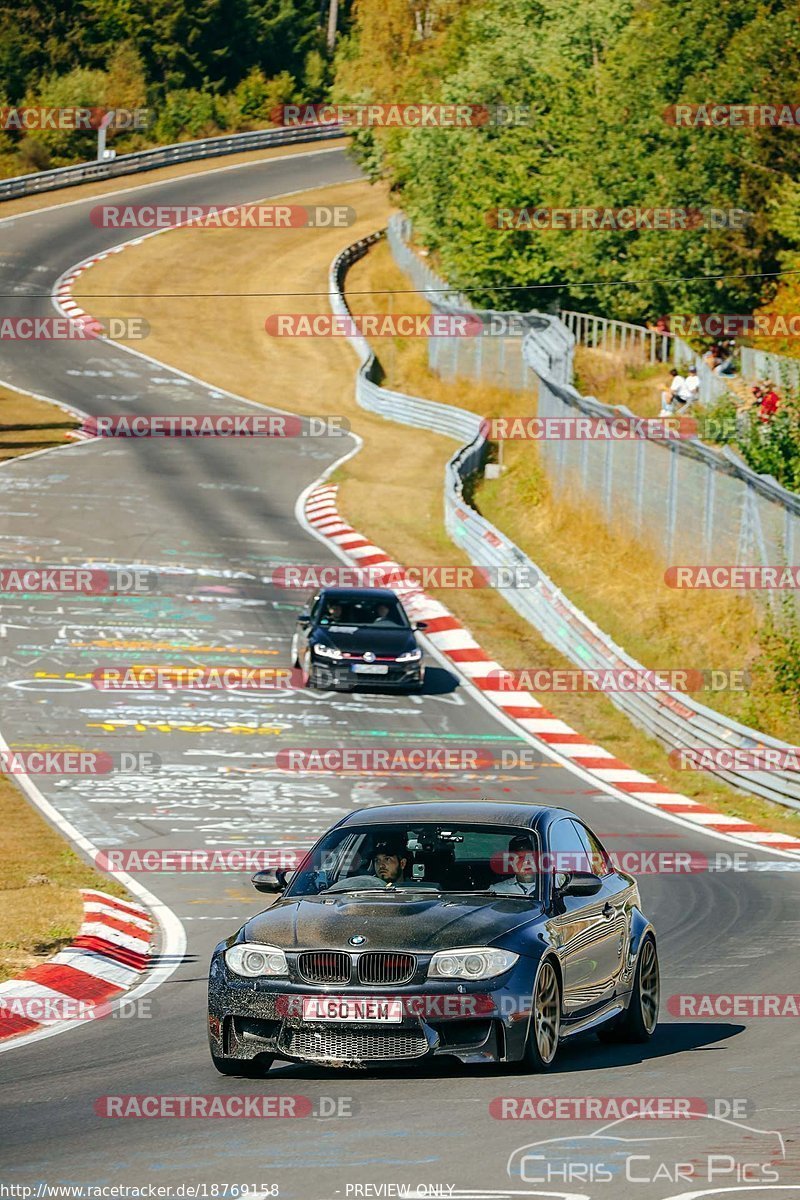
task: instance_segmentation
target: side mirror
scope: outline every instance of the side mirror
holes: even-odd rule
[[[424,630],[428,627],[428,623],[425,621],[419,621],[414,624],[414,629],[420,631]]]
[[[305,628],[309,626],[311,622],[310,614],[306,613],[302,613],[297,619],[297,624],[302,627]]]
[[[598,876],[590,872],[576,871],[568,874],[566,881],[559,891],[560,896],[572,895],[577,896],[591,896],[597,894],[602,887],[602,881]]]
[[[252,877],[251,881],[255,889],[260,892],[273,894],[282,892],[287,887],[287,872],[279,869],[267,869],[255,873]]]

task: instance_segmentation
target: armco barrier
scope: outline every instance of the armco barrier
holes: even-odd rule
[[[783,488],[770,476],[756,474],[729,446],[717,449],[694,438],[677,441],[541,441],[541,459],[556,493],[579,495],[614,523],[618,530],[647,541],[662,557],[665,564],[700,562],[717,565],[742,564],[775,565],[794,562],[800,547],[800,496]],[[610,420],[634,417],[625,406],[614,407],[579,393],[571,384],[575,336],[557,317],[545,314],[526,314],[532,325],[524,339],[516,339],[523,359],[539,379],[539,415],[553,417],[590,416]],[[389,222],[388,241],[396,260],[436,308],[474,312],[463,298],[459,297],[414,252],[408,241],[412,227],[406,218],[398,215]],[[443,352],[429,350],[429,362],[435,370],[434,356]],[[459,338],[462,343],[477,343],[478,338]],[[430,339],[431,344],[448,339]]]
[[[537,581],[532,587],[503,590],[503,597],[572,663],[587,669],[645,669],[592,622],[535,566],[522,550],[470,506],[463,496],[463,482],[484,463],[487,446],[477,414],[385,389],[374,380],[379,368],[370,346],[362,336],[350,338],[361,360],[356,379],[356,400],[363,407],[396,422],[430,429],[465,443],[447,463],[444,488],[445,520],[448,533],[476,566],[491,568],[525,567]],[[751,749],[761,745],[789,751],[791,746],[727,718],[680,692],[607,692],[608,698],[637,724],[670,749],[702,747]],[[741,792],[757,795],[800,811],[800,775],[790,771],[730,771],[718,769],[714,774]],[[338,316],[350,314],[343,293],[343,280],[350,265],[363,257],[382,234],[375,234],[348,247],[333,262],[330,273],[331,306]],[[536,328],[527,335],[526,346],[538,336]],[[572,399],[588,402],[572,389],[568,389]],[[617,415],[619,411],[597,404],[607,414]],[[542,379],[543,388],[559,387]],[[440,283],[436,293],[438,302],[443,295]],[[545,326],[555,318],[544,318]]]
[[[323,125],[315,127],[267,129],[174,144],[119,156],[109,161],[96,161],[0,180],[0,201],[45,192],[86,182],[109,179],[183,162],[204,159],[270,147],[342,137],[342,130],[337,126]]]

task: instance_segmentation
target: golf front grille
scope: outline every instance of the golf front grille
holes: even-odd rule
[[[423,1035],[410,1031],[358,1032],[329,1029],[294,1028],[287,1031],[287,1036],[280,1047],[289,1055],[304,1059],[350,1061],[406,1059],[418,1057],[426,1053],[429,1045]]]
[[[350,956],[344,952],[324,951],[300,953],[298,960],[298,971],[301,977],[309,982],[320,983],[347,983],[350,979]]]
[[[411,981],[416,969],[416,960],[413,955],[397,953],[377,952],[368,952],[360,955],[358,962],[358,977],[360,983],[378,985],[403,984]]]

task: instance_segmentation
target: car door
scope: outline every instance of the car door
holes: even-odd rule
[[[610,999],[616,991],[624,964],[627,944],[629,938],[630,902],[633,889],[631,883],[615,871],[610,856],[594,834],[580,820],[575,823],[589,857],[590,870],[601,878],[603,886],[596,899],[602,900],[603,936],[597,943],[597,954],[604,999]]]
[[[613,934],[610,921],[604,911],[606,900],[602,889],[594,896],[559,895],[554,887],[554,894],[551,906],[551,933],[556,941],[561,962],[564,985],[563,1007],[566,1015],[574,1015],[594,1007],[613,995],[614,985],[609,986],[609,963]],[[575,822],[563,817],[551,826],[549,839],[551,860],[554,868],[554,886],[564,881],[572,870],[591,870],[591,860],[587,844]]]
[[[307,611],[310,611],[311,617],[309,624],[305,626],[297,624],[295,632],[294,651],[296,659],[302,667],[307,649],[310,636],[314,626],[315,619],[319,611],[321,600],[319,592],[313,599]]]

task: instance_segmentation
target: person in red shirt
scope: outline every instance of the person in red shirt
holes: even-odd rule
[[[767,388],[762,397],[760,405],[760,420],[763,422],[769,422],[777,411],[780,405],[780,398],[773,388],[772,384],[768,384]]]

